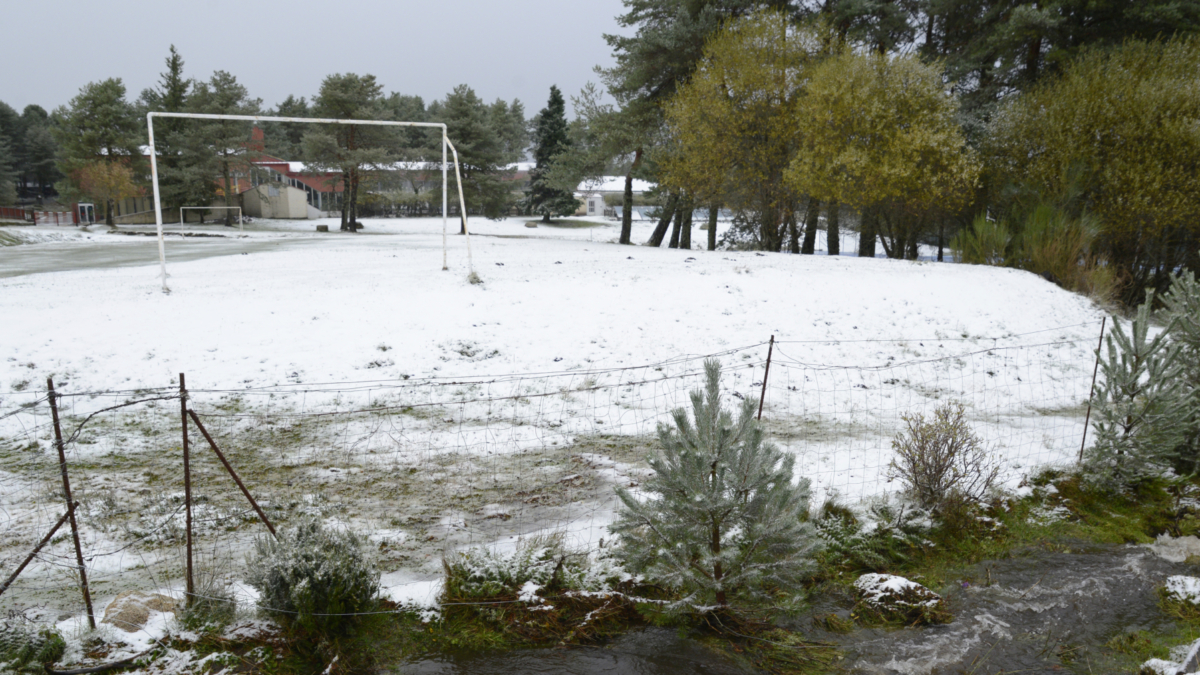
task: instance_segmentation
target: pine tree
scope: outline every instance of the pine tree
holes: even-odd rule
[[[187,126],[187,141],[190,169],[196,171],[197,180],[213,181],[219,177],[224,206],[230,207],[238,205],[239,186],[237,176],[249,173],[254,159],[253,152],[249,145],[251,126],[249,122],[230,120],[202,120]],[[239,115],[251,115],[260,113],[261,99],[250,99],[246,89],[229,73],[219,70],[214,72],[209,81],[196,83],[187,104],[189,111],[197,113]],[[233,211],[226,209],[225,226],[232,226]]]
[[[17,193],[16,187],[17,181],[17,173],[14,167],[12,152],[7,138],[0,134],[0,206],[8,206],[16,203]]]
[[[263,123],[262,128],[264,135],[264,149],[267,154],[287,160],[300,160],[303,156],[303,137],[309,125],[298,123]],[[308,101],[303,97],[297,98],[290,95],[269,112],[270,116],[301,118],[310,117],[311,110]]]
[[[1175,468],[1177,472],[1188,474],[1200,473],[1200,286],[1193,272],[1187,271],[1174,278],[1168,292],[1162,299],[1163,306],[1162,319],[1170,327],[1167,333],[1179,350],[1180,378],[1181,395],[1184,399],[1184,411],[1182,437],[1175,451]]]
[[[364,179],[364,168],[392,161],[389,149],[398,144],[399,134],[395,128],[357,125],[338,125],[332,129],[310,129],[305,133],[304,153],[315,165],[341,170],[343,184],[341,230],[358,231],[358,195]],[[382,89],[374,75],[347,73],[327,76],[322,82],[318,95],[313,101],[312,114],[316,117],[343,119],[386,119],[391,113],[384,104]]]
[[[55,110],[52,129],[61,150],[58,167],[67,178],[67,183],[60,192],[78,190],[77,172],[95,161],[126,164],[134,175],[144,174],[144,162],[140,148],[145,139],[144,130],[133,106],[125,99],[126,89],[119,77],[86,84],[68,104]],[[110,200],[104,200],[107,225],[113,225],[114,203]]]
[[[23,183],[33,182],[37,184],[37,197],[45,198],[45,187],[63,178],[57,169],[56,162],[59,149],[51,130],[49,115],[41,106],[30,104],[23,111],[21,117],[23,140],[23,152],[18,159],[17,170]]]
[[[1139,307],[1127,334],[1116,317],[1106,341],[1106,355],[1099,363],[1103,378],[1092,403],[1096,439],[1087,456],[1089,471],[1103,480],[1126,484],[1173,467],[1175,452],[1181,442],[1188,409],[1180,375],[1180,345],[1168,338],[1173,325],[1151,339],[1149,335],[1153,292],[1147,292],[1146,301]]]
[[[182,206],[208,204],[215,193],[213,176],[195,166],[198,160],[203,163],[202,159],[186,151],[188,134],[198,123],[194,120],[175,118],[155,119],[156,145],[160,196],[164,211],[172,211]],[[183,60],[173,45],[165,61],[166,70],[162,73],[157,87],[142,91],[138,104],[148,112],[183,112],[187,109],[188,97],[193,81],[183,76]]]
[[[447,134],[457,150],[462,178],[462,188],[468,210],[475,210],[492,219],[502,218],[514,202],[507,179],[514,175],[509,166],[518,160],[514,131],[511,127],[515,118],[510,105],[504,115],[499,114],[498,105],[487,106],[468,85],[459,85],[442,101],[431,105],[429,111],[430,120],[447,124]],[[451,195],[456,195],[455,174],[451,167],[449,191]],[[441,201],[441,181],[435,187],[433,198],[435,204]],[[436,141],[440,149],[440,136]],[[496,127],[503,121],[503,128]]]
[[[705,362],[706,388],[692,392],[693,422],[682,407],[673,412],[674,428],[661,423],[658,432],[661,448],[648,460],[655,473],[642,487],[649,496],[643,502],[623,487],[617,491],[623,507],[610,530],[619,535],[627,566],[684,593],[675,606],[704,610],[714,604],[723,608],[736,599],[753,599],[773,590],[789,592],[812,565],[809,557],[820,546],[816,529],[804,520],[809,502],[809,480],[802,478],[793,484],[794,459],[763,439],[751,398],[744,399],[737,420],[720,406],[720,363],[712,359]]]
[[[528,197],[528,203],[532,212],[543,215],[543,222],[549,222],[551,217],[570,215],[578,208],[578,203],[571,191],[552,187],[547,179],[559,157],[569,149],[568,127],[565,115],[565,102],[559,89],[552,84],[547,105],[534,120],[534,145],[533,150],[536,166],[531,173],[531,187]]]

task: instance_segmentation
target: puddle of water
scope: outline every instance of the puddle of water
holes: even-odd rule
[[[891,630],[861,630],[849,635],[821,634],[820,638],[840,643],[847,651],[850,672],[877,675],[923,675],[947,672],[969,672],[981,675],[1003,672],[1060,673],[1074,664],[1087,673],[1087,659],[1118,633],[1138,630],[1167,631],[1173,623],[1158,607],[1155,591],[1171,574],[1197,574],[1197,566],[1163,560],[1141,546],[1091,548],[1085,553],[1051,553],[980,563],[965,574],[970,586],[942,589],[956,618],[951,624],[915,629]],[[989,569],[992,583],[987,586]]]
[[[623,636],[604,647],[573,647],[569,649],[546,649],[524,650],[494,654],[484,653],[452,655],[400,665],[390,672],[404,675],[497,675],[536,674],[587,675],[746,675],[752,672],[736,666],[723,657],[694,642],[680,638],[673,629],[647,628]]]

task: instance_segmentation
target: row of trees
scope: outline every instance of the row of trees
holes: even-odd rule
[[[1145,285],[1163,287],[1172,270],[1197,265],[1200,194],[1191,185],[1197,153],[1195,88],[1184,84],[1200,76],[1200,59],[1190,35],[1200,27],[1200,6],[1182,0],[1100,1],[939,0],[626,0],[620,22],[635,34],[608,37],[617,65],[597,72],[614,104],[604,104],[599,87],[588,87],[574,99],[577,117],[570,130],[571,150],[554,175],[560,186],[617,169],[627,176],[622,242],[629,243],[632,179],[645,178],[661,185],[662,215],[649,243],[661,245],[673,220],[670,244],[689,246],[692,208],[724,206],[737,214],[729,245],[812,253],[820,214],[825,214],[831,250],[836,250],[840,223],[857,221],[860,255],[875,255],[877,241],[888,256],[912,258],[922,243],[947,243],[954,233],[980,220],[1003,221],[1026,251],[1031,237],[1020,238],[1027,221],[1050,207],[1057,223],[1096,222],[1078,259],[1106,272],[1135,302]],[[1014,248],[999,257],[1006,264],[1029,265]],[[719,245],[710,226],[709,248]]]
[[[0,103],[0,200],[12,202],[16,187],[28,181],[43,185],[55,183],[66,199],[89,199],[106,205],[107,222],[112,223],[113,202],[144,194],[149,185],[149,166],[143,150],[147,137],[145,117],[149,111],[408,121],[445,123],[459,154],[468,210],[495,218],[509,212],[521,195],[512,193],[512,165],[523,158],[532,134],[521,101],[484,103],[470,87],[461,84],[442,100],[426,104],[420,97],[387,92],[372,74],[345,73],[326,76],[313,100],[290,96],[274,108],[265,108],[232,74],[217,70],[207,81],[187,78],[182,58],[172,46],[159,82],[131,102],[119,77],[87,84],[69,103],[50,114],[32,105],[21,115]],[[253,142],[251,122],[159,118],[155,123],[160,189],[164,208],[212,203],[223,198],[226,205],[235,204],[239,177],[244,179],[261,153],[306,163],[314,173],[339,173],[343,191],[343,229],[354,229],[364,196],[369,191],[422,193],[426,175],[437,171],[441,158],[441,137],[439,129],[348,125],[344,126],[262,123],[262,142]],[[441,204],[441,181],[429,181],[428,204]],[[534,194],[525,204],[531,209],[544,199]],[[565,128],[560,94],[557,116]]]
[[[25,191],[32,185],[31,196],[46,197],[47,187],[60,178],[56,164],[57,145],[52,135],[49,115],[41,106],[29,105],[19,114],[10,106],[0,101],[0,205],[10,205],[18,199],[18,190]]]

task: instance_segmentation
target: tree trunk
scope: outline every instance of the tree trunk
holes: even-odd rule
[[[625,178],[622,219],[622,224],[619,242],[621,244],[631,244],[631,233],[633,198],[633,175],[635,170],[640,166],[642,159],[643,149],[639,147],[635,152],[634,160]]]
[[[708,220],[707,245],[708,251],[715,251],[717,244],[717,225],[720,205],[714,203],[710,207]]]
[[[876,253],[877,226],[876,215],[873,209],[869,208],[863,210],[861,220],[859,237],[858,254],[859,257],[875,257]]]
[[[681,199],[674,215],[674,222],[668,247],[674,249],[679,248],[680,234],[682,227],[683,219],[686,208],[686,203]]]
[[[226,162],[223,167],[223,171],[224,191],[223,200],[225,208],[225,227],[232,227],[230,207],[232,206],[231,199],[231,192],[233,188],[231,184],[229,168]]]
[[[680,243],[679,248],[687,250],[691,250],[691,235],[693,223],[694,208],[694,203],[689,200],[688,207],[684,213],[683,223],[680,235]]]
[[[723,577],[723,568],[718,556],[721,552],[720,531],[720,526],[714,522],[711,529],[711,533],[710,552],[718,559],[714,562],[713,579],[718,588],[716,595],[716,601],[719,606],[723,606],[727,604],[727,600],[725,590],[722,585]]]
[[[800,252],[803,254],[812,255],[815,251],[815,240],[817,232],[820,204],[819,200],[810,197],[806,210],[804,243]]]
[[[794,211],[790,211],[786,217],[789,240],[789,251],[793,254],[799,254],[801,250],[801,244],[799,230],[795,216]]]
[[[345,231],[349,230],[347,218],[348,202],[350,191],[350,181],[349,172],[343,170],[343,190],[341,202],[340,217],[340,230]]]
[[[828,204],[827,219],[827,247],[828,255],[833,256],[840,255],[840,204],[835,201]]]
[[[357,232],[358,219],[357,208],[357,198],[359,179],[358,169],[352,169],[350,173],[350,193],[349,224],[352,230]]]
[[[548,212],[544,213],[543,214],[542,220],[541,222],[545,223],[549,223],[550,221],[550,216]]]
[[[761,245],[764,250],[776,252],[781,251],[783,234],[781,223],[780,212],[772,205],[767,204],[761,216],[760,233]]]
[[[651,237],[648,242],[649,246],[658,247],[661,245],[674,214],[678,200],[678,195],[671,195],[664,206],[660,219]]]
[[[915,261],[919,259],[919,245],[917,233],[915,230],[908,233],[907,244],[907,259]]]
[[[944,219],[939,219],[938,228],[938,243],[937,262],[943,262],[944,242]]]
[[[109,226],[115,226],[113,211],[114,211],[114,200],[110,198],[106,200],[106,208],[105,223]]]

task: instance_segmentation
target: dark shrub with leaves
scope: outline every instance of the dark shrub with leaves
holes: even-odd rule
[[[263,537],[256,539],[247,582],[261,593],[257,604],[263,612],[288,627],[325,636],[337,636],[355,622],[354,614],[375,611],[379,600],[379,574],[360,536],[350,531],[331,529],[314,519],[307,519],[280,534],[278,539]]]

